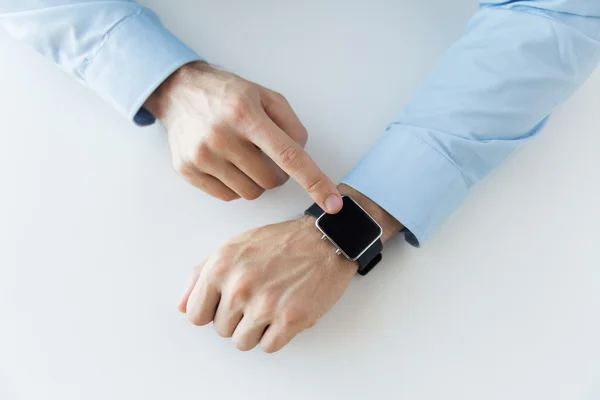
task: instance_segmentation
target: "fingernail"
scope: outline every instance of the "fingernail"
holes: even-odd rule
[[[337,212],[342,206],[342,201],[340,197],[336,195],[331,195],[326,199],[325,204],[326,210],[328,213]]]

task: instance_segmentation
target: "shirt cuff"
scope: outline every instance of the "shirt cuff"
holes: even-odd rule
[[[352,187],[371,199],[405,226],[405,238],[410,244],[419,247],[463,201],[469,193],[470,185],[456,165],[426,142],[423,138],[431,135],[424,128],[393,123],[388,129],[385,135],[349,174],[341,182]]]
[[[200,56],[165,29],[156,15],[149,11],[142,9],[137,13],[125,19],[108,33],[104,43],[91,60],[85,70],[84,79],[89,86],[116,109],[120,113],[140,125],[148,125],[155,122],[154,117],[141,107],[159,85],[167,79],[171,74],[182,66],[193,61],[202,60]]]

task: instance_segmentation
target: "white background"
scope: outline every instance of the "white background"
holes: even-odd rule
[[[354,279],[342,301],[312,330],[304,333],[282,352],[269,356],[257,351],[240,353],[210,327],[194,328],[174,308],[191,268],[229,237],[250,228],[298,215],[311,201],[293,182],[253,202],[218,203],[186,184],[172,170],[162,128],[137,129],[84,88],[36,54],[0,34],[0,92],[0,400],[213,399],[525,399],[600,399],[600,72],[558,110],[542,136],[507,161],[421,249],[413,249],[397,237],[386,249],[385,262],[366,279]],[[456,38],[477,6],[475,1],[420,0],[320,1],[147,1],[171,30],[210,60],[286,95],[310,131],[309,152],[332,178],[338,181],[377,140],[444,49]]]

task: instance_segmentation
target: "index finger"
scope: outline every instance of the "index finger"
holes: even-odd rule
[[[302,147],[283,131],[265,114],[252,135],[252,141],[284,171],[293,179],[298,182],[316,203],[327,213],[336,214],[342,207],[342,201],[340,193],[334,184],[321,170],[314,161]]]

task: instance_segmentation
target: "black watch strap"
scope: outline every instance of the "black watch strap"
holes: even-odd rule
[[[382,259],[382,254],[383,246],[382,242],[379,238],[375,243],[368,248],[367,251],[360,256],[356,262],[358,263],[358,273],[363,276],[370,272]],[[320,208],[318,204],[314,203],[305,212],[306,215],[310,215],[317,219],[325,212]]]

